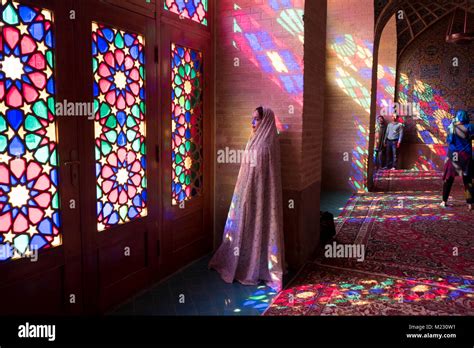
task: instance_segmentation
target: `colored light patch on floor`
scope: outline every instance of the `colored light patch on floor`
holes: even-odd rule
[[[455,314],[470,315],[474,314],[474,277],[437,276],[414,278],[399,278],[318,264],[310,264],[304,269],[297,282],[309,282],[303,285],[295,285],[280,293],[264,315],[390,315],[450,315]]]

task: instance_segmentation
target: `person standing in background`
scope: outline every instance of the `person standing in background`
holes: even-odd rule
[[[443,194],[441,206],[447,208],[450,192],[456,176],[462,177],[465,190],[465,196],[468,209],[471,212],[474,208],[474,189],[472,181],[474,174],[474,164],[472,146],[472,139],[474,136],[474,124],[470,124],[470,120],[466,111],[460,109],[449,127],[449,131],[447,139],[448,150],[448,154],[445,162],[443,180]]]
[[[386,147],[386,158],[387,164],[384,169],[395,170],[397,169],[397,151],[400,147],[401,143],[403,139],[403,131],[404,125],[399,120],[398,116],[395,113],[392,117],[392,122],[388,124],[384,139],[384,144]]]
[[[379,116],[377,119],[376,127],[375,142],[376,169],[379,169],[384,167],[383,155],[384,146],[385,132],[386,134],[387,125],[383,116]]]

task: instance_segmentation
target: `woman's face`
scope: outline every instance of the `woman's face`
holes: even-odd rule
[[[255,132],[258,128],[262,120],[261,119],[259,114],[257,110],[256,109],[253,113],[252,124],[253,131]]]

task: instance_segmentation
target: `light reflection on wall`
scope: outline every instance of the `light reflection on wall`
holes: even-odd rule
[[[416,133],[418,138],[421,143],[427,145],[433,156],[440,158],[439,162],[443,161],[446,155],[446,149],[445,145],[448,127],[455,113],[455,111],[447,100],[441,94],[441,92],[433,88],[428,84],[419,80],[410,81],[408,74],[402,73],[400,75],[398,89],[398,99],[401,104],[414,103],[420,105],[420,114],[419,119],[414,120],[413,124],[416,129]],[[421,168],[426,167],[430,170],[439,170],[441,169],[434,161],[430,160],[424,155],[419,154],[419,158],[413,166],[415,170]]]
[[[370,111],[371,97],[370,90],[366,87],[371,85],[372,67],[372,56],[373,46],[371,42],[359,39],[349,34],[347,34],[336,37],[330,47],[333,54],[339,59],[339,63],[336,67],[336,76],[335,80],[340,89],[365,111],[365,113],[354,116],[354,123],[357,130],[356,143],[352,151],[352,159],[349,183],[357,192],[363,192],[367,191],[366,185],[368,157],[368,148],[369,132],[368,128]]]
[[[238,3],[234,3],[233,16],[233,47],[242,54],[244,59],[247,59],[260,69],[263,77],[273,82],[278,88],[286,93],[292,102],[296,102],[299,106],[303,106],[303,78],[302,45],[304,38],[304,29],[302,17],[304,13],[304,0],[267,0],[260,5],[256,4],[251,8],[260,7],[264,12],[266,17],[273,20],[261,21],[253,17],[254,13],[240,7]],[[292,39],[281,40],[274,36],[275,29],[271,23],[275,23],[291,35]],[[281,131],[288,129],[288,125],[281,123],[277,118],[277,127]]]
[[[335,38],[330,46],[331,50],[338,58],[340,62],[336,67],[336,76],[335,80],[340,89],[358,105],[364,109],[366,114],[355,118],[355,123],[358,130],[356,145],[352,151],[353,157],[350,179],[351,186],[358,191],[366,191],[365,184],[367,173],[368,141],[368,128],[363,116],[369,116],[370,112],[371,97],[370,90],[365,86],[370,86],[372,61],[372,54],[373,46],[370,41],[358,39],[348,33]],[[428,84],[419,80],[410,82],[407,74],[401,73],[398,88],[398,100],[402,105],[410,102],[420,106],[420,112],[419,119],[416,123],[416,134],[421,143],[427,146],[428,152],[434,157],[440,158],[439,164],[443,161],[446,155],[445,141],[448,127],[455,112],[450,105],[443,97],[440,92],[434,89]],[[378,65],[378,83],[377,98],[379,102],[378,109],[384,106],[394,99],[396,70],[392,67]],[[419,171],[426,170],[440,170],[439,166],[423,152],[419,151],[417,160],[411,169]]]

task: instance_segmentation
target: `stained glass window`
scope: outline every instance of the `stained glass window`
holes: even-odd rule
[[[179,15],[184,18],[187,18],[199,23],[207,26],[208,22],[207,18],[208,8],[208,0],[165,0],[164,5],[165,10],[175,13]]]
[[[92,29],[93,46],[92,44],[94,82],[95,144],[97,193],[97,214],[98,232],[147,215],[146,201],[147,187],[146,177],[145,118],[145,74],[144,41],[142,36],[102,25],[93,22]]]
[[[172,204],[176,205],[189,200],[200,194],[202,187],[202,75],[203,68],[201,52],[174,44],[172,44],[171,74],[172,82],[172,116]]]
[[[0,8],[0,62],[1,66],[0,71],[0,260],[16,259],[30,254],[34,251],[61,245],[58,186],[58,165],[55,114],[54,48],[53,23],[52,14],[49,10],[36,8],[11,1],[2,1]]]

